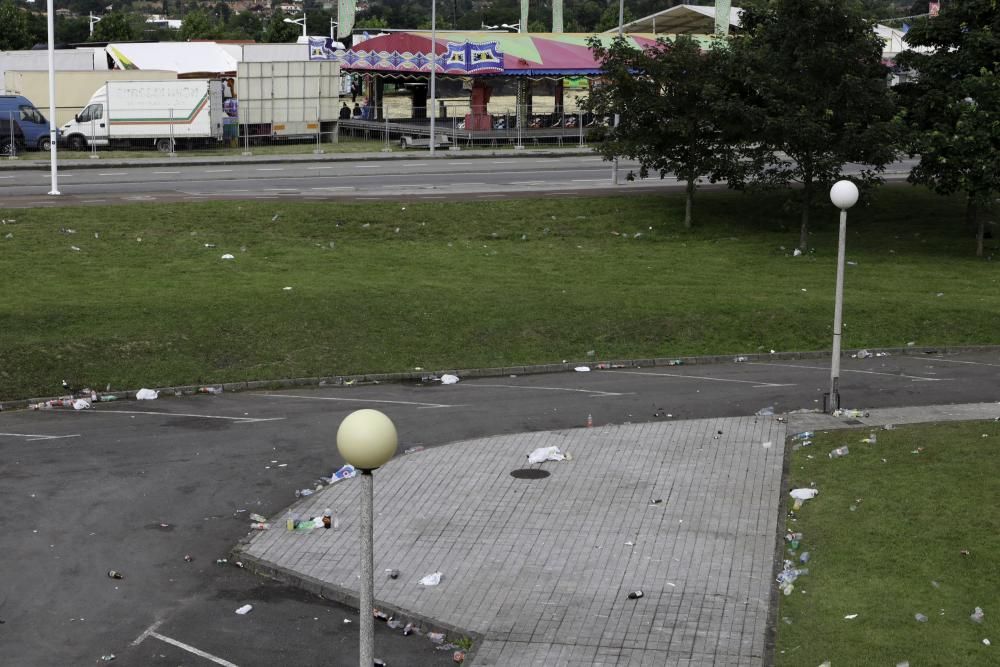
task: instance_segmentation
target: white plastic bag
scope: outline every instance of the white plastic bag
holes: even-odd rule
[[[145,388],[141,388],[136,394],[136,400],[154,400],[158,398],[158,393],[157,391]]]
[[[253,608],[251,604],[246,604],[235,610],[235,613],[239,615],[245,615],[250,612]]]
[[[588,366],[578,366],[573,369],[577,372],[590,372],[592,369]]]
[[[420,580],[420,585],[429,586],[434,586],[438,585],[441,581],[442,577],[442,572],[434,572],[434,573],[427,575]]]
[[[89,409],[92,407],[90,401],[80,398],[82,399],[77,399],[73,402],[73,406],[74,410],[80,410]]]
[[[458,383],[461,379],[457,376],[452,374],[443,374],[440,379],[442,384],[446,385],[450,385]]]
[[[819,489],[809,488],[799,488],[791,491],[790,496],[794,499],[803,501],[814,498],[819,493]]]
[[[531,464],[535,464],[550,460],[553,461],[562,461],[566,459],[565,455],[560,450],[557,446],[550,447],[538,448],[528,454],[528,462]]]

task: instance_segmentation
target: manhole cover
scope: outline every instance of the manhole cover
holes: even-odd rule
[[[542,479],[551,476],[549,472],[541,469],[531,468],[526,469],[518,469],[510,472],[511,476],[518,479]]]

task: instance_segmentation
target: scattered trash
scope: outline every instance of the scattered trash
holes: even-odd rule
[[[624,543],[625,546],[634,547],[635,545],[635,543],[631,541],[628,541]]]
[[[873,444],[871,445],[877,444],[877,436],[875,432],[870,432],[869,437],[862,439],[861,443],[869,444]]]
[[[408,636],[412,634],[417,631],[417,627],[411,623],[407,623],[403,630],[403,635]]]
[[[205,394],[217,395],[223,393],[223,387],[204,386],[200,387],[196,390],[196,393]]]
[[[452,374],[443,374],[440,379],[441,383],[444,385],[450,385],[458,383],[461,379],[457,376]]]
[[[425,450],[425,446],[415,446],[410,448],[404,449],[403,454],[406,455]]]
[[[253,606],[249,604],[246,604],[235,610],[235,613],[239,615],[245,615],[249,613],[253,608]]]
[[[795,250],[794,248],[793,255],[794,257],[798,257],[802,255],[802,253],[801,249],[797,248]]]
[[[814,498],[819,492],[819,490],[814,488],[799,488],[791,491],[790,496],[795,499],[800,500],[806,500]]]
[[[125,577],[122,573],[115,570],[109,570],[107,574],[108,577],[114,579],[122,579]]]
[[[586,428],[590,428],[593,427],[593,421],[592,414],[588,414],[585,424]]]
[[[854,355],[852,355],[852,358],[864,359],[873,356],[867,349],[863,349],[859,351]]]
[[[762,443],[762,447],[766,449],[769,449],[772,445],[773,444],[771,441],[767,441],[767,442]]]
[[[814,433],[810,431],[806,431],[797,433],[791,436],[792,440],[800,441],[805,440],[811,439],[814,435]]]
[[[70,246],[71,250],[78,252],[82,250],[78,247],[74,245],[72,245]]]
[[[538,448],[527,455],[528,463],[533,464],[541,463],[545,461],[558,461],[569,460],[567,455],[563,454],[557,446]]]
[[[577,372],[590,372],[591,370],[589,366],[578,366],[573,369]]]
[[[799,558],[799,562],[803,564],[808,563],[810,559],[810,552],[806,551],[801,554]]]
[[[292,291],[293,289],[294,288],[290,286],[286,286],[282,288],[284,292],[285,291]]]
[[[649,505],[651,506],[655,505],[660,504],[663,502],[663,498],[658,498],[654,499],[650,499]]]
[[[844,616],[844,619],[848,620],[852,620],[858,617],[858,616],[858,613],[850,614]]]
[[[767,406],[755,412],[755,416],[774,416],[774,406]]]
[[[645,595],[642,590],[637,590],[629,593],[627,596],[628,599],[637,599],[641,598]]]
[[[836,409],[831,415],[835,417],[844,417],[855,418],[864,417],[866,418],[870,416],[869,412],[857,409]]]
[[[679,366],[684,364],[684,361],[681,359],[675,359],[667,362],[666,366]]]
[[[394,580],[399,578],[399,571],[396,569],[387,569],[385,570],[389,578]]]
[[[311,489],[307,488],[306,489],[296,490],[295,493],[295,497],[306,497],[310,496],[315,492]]]
[[[940,583],[936,581],[933,580],[930,582],[933,587],[937,589],[940,588]]]
[[[911,454],[917,455],[925,451],[925,447],[918,447],[915,449],[910,451]]]
[[[910,341],[906,343],[907,347],[913,347],[916,345],[915,341]]]
[[[115,654],[105,654],[107,655],[102,655],[100,659],[104,662],[110,662],[115,660],[116,658]]]
[[[80,410],[89,409],[92,407],[90,401],[85,399],[77,399],[73,402],[72,407],[76,410]]]
[[[465,658],[465,652],[460,650],[453,653],[453,661],[460,664],[464,662]]]
[[[791,551],[797,550],[800,544],[802,537],[802,533],[796,532],[790,532],[785,534],[785,540],[789,543],[789,547]]]
[[[348,624],[352,623],[352,620],[347,618],[344,618],[343,620],[343,624]]]
[[[250,529],[255,530],[262,531],[269,530],[271,524],[263,522],[255,522],[250,524]]]
[[[319,479],[328,484],[332,484],[341,480],[356,477],[357,472],[353,465],[348,464],[343,466],[335,472],[329,477],[322,477]]]
[[[427,635],[428,638],[432,643],[437,644],[443,643],[445,639],[444,633],[429,632]]]
[[[136,394],[136,400],[155,400],[158,396],[158,392],[150,389],[142,388]]]
[[[734,362],[739,363],[745,362],[748,360],[747,357],[743,356],[737,356],[734,360]]]
[[[988,638],[984,638],[982,641],[982,643],[986,646],[990,646],[991,644],[990,640]]]
[[[982,623],[984,618],[984,614],[983,610],[979,607],[975,607],[974,613],[970,615],[970,620],[976,623]]]
[[[442,572],[435,572],[425,576],[419,582],[420,585],[428,586],[428,587],[437,585],[441,582],[442,576]]]
[[[225,558],[220,558],[215,561],[217,565],[224,565],[228,563],[228,560]]]
[[[251,513],[249,517],[252,521],[259,522],[266,522],[267,518],[259,514],[255,513]]]
[[[968,556],[970,555],[970,551],[966,549],[962,549],[959,553],[964,556]]]
[[[829,454],[829,457],[832,459],[843,457],[849,455],[849,449],[847,446],[844,446],[833,449]]]
[[[191,562],[194,560],[192,556],[189,554],[185,554],[184,559],[185,562]]]
[[[384,612],[376,608],[377,609],[373,609],[373,617],[378,620],[388,621],[390,617]]]
[[[394,619],[389,619],[387,622],[387,626],[391,629],[398,629],[404,626],[401,621]]]
[[[331,510],[328,508],[324,510],[321,520],[324,529],[329,529],[333,527],[334,521]],[[338,526],[339,528],[339,521]]]
[[[223,255],[222,254],[221,259],[226,260],[233,260],[235,259],[234,255],[230,254],[231,253],[227,253]]]

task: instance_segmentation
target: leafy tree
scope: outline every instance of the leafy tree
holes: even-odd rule
[[[273,43],[278,43],[295,42],[301,34],[301,26],[294,24],[284,22],[286,15],[279,9],[273,12],[269,22],[264,30],[262,38],[264,42]]]
[[[198,9],[185,15],[179,32],[179,36],[182,41],[188,41],[194,39],[211,39],[220,37],[220,28],[214,17],[202,9]]]
[[[35,38],[29,27],[28,17],[26,12],[15,6],[13,0],[4,0],[0,5],[0,26],[4,26],[0,32],[0,51],[29,49],[35,44]]]
[[[261,20],[254,14],[250,12],[240,12],[242,13],[233,14],[225,27],[225,33],[227,38],[234,39],[251,39],[257,41],[262,40],[262,32],[263,28]]]
[[[136,26],[134,16],[118,11],[112,11],[102,17],[101,21],[95,25],[92,41],[106,42],[127,41],[135,40],[140,33]]]
[[[598,144],[600,152],[608,159],[621,155],[639,161],[641,178],[653,171],[662,177],[671,172],[686,183],[685,227],[691,227],[692,206],[698,178],[707,177],[713,182],[730,176],[735,164],[728,142],[733,133],[724,125],[731,116],[732,96],[721,75],[728,60],[726,49],[710,49],[704,53],[693,37],[681,35],[672,43],[661,39],[655,48],[636,50],[624,40],[616,39],[605,49],[596,38],[591,41],[591,47],[606,74],[607,83],[596,88],[584,103],[587,110],[599,117],[608,117],[621,111],[619,127],[609,129],[604,140]]]
[[[57,17],[55,25],[55,34],[56,42],[62,44],[77,44],[86,42],[89,36],[89,27],[87,18],[79,18]]]
[[[757,0],[742,13],[742,31],[732,39],[733,62],[732,79],[746,101],[743,111],[748,141],[757,142],[754,150],[746,154],[751,160],[750,181],[763,186],[786,186],[794,182],[801,183],[801,222],[799,248],[807,249],[810,206],[818,190],[841,177],[844,163],[867,164],[860,177],[864,184],[874,184],[885,165],[896,157],[891,122],[897,108],[886,83],[887,68],[881,63],[882,41],[862,17],[856,4],[848,0]]]
[[[941,194],[964,193],[967,203],[966,218],[976,226],[977,256],[982,256],[985,227],[979,213],[1000,191],[1000,73],[996,70],[1000,49],[1000,11],[995,0],[964,0],[943,5],[939,16],[914,25],[906,37],[910,46],[929,48],[929,52],[906,51],[897,58],[899,65],[917,70],[919,79],[899,87],[905,106],[904,121],[910,130],[908,148],[910,154],[919,154],[919,162],[908,177],[911,182],[925,184]]]

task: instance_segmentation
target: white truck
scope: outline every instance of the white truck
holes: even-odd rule
[[[253,142],[313,138],[320,132],[327,137],[334,131],[340,107],[340,93],[341,75],[338,63],[330,61],[277,61],[273,62],[238,62],[236,82],[241,136],[249,136]]]
[[[108,81],[95,92],[84,109],[61,128],[63,141],[70,149],[81,150],[92,144],[99,146],[154,147],[161,152],[171,152],[179,146],[222,142],[226,120],[223,101],[223,82],[219,80],[195,79],[179,79],[164,81]]]

